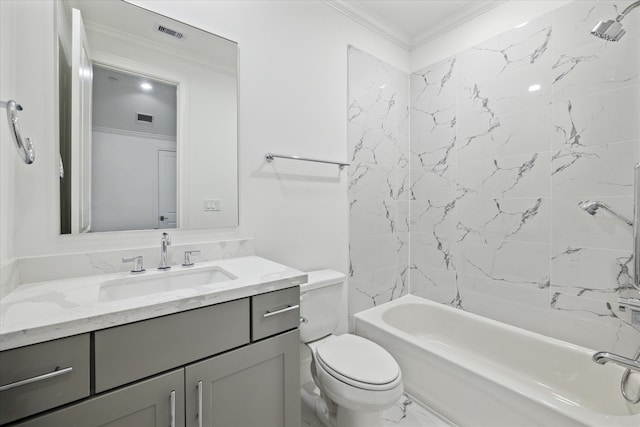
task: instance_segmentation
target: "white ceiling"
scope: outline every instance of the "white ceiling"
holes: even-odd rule
[[[411,50],[472,19],[484,13],[507,0],[324,0],[329,5],[407,50]]]

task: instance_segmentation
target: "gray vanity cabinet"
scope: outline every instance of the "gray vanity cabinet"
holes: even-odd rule
[[[299,388],[299,288],[295,286],[275,291],[165,316],[105,329],[55,342],[4,352],[2,360],[12,360],[12,366],[0,372],[0,381],[12,387],[11,408],[26,408],[20,412],[8,414],[3,422],[24,419],[11,427],[299,427],[301,423]],[[38,346],[58,348],[60,361],[39,366],[41,356],[32,363],[37,369],[15,375],[10,375]],[[43,386],[20,388],[14,386],[15,382],[48,370],[58,375]],[[76,342],[78,357],[70,358],[71,344]],[[63,375],[56,369],[73,365],[74,370]],[[90,376],[94,390],[89,388]]]
[[[294,330],[186,367],[185,376],[187,406],[186,411],[186,419],[187,427],[298,427],[301,423],[299,389],[299,330]]]
[[[184,427],[184,369],[179,369],[102,395],[17,425],[23,427],[172,427]]]

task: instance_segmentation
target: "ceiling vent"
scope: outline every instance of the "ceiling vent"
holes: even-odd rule
[[[169,28],[160,24],[156,24],[156,30],[160,32],[173,37],[177,39],[182,40],[186,38],[185,34],[176,30]]]

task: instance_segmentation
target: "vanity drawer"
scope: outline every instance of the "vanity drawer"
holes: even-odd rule
[[[85,334],[0,352],[0,424],[2,424],[67,403],[86,397],[90,391],[90,343],[89,334]]]
[[[300,295],[299,286],[293,287],[258,295],[252,297],[252,341],[258,340],[289,330],[299,327],[300,315],[299,309]]]
[[[249,308],[249,298],[233,301],[103,330],[95,332],[95,389],[97,393],[189,363],[249,343],[250,339]]]

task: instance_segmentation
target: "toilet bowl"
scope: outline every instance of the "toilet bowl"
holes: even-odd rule
[[[396,361],[386,350],[377,344],[364,338],[351,334],[333,335],[339,316],[339,302],[344,275],[330,270],[310,272],[308,283],[301,286],[301,340],[310,348],[312,355],[311,372],[313,380],[321,393],[320,398],[323,402],[315,404],[319,419],[328,427],[375,427],[382,426],[382,412],[392,406],[402,396],[403,388],[401,371]]]

